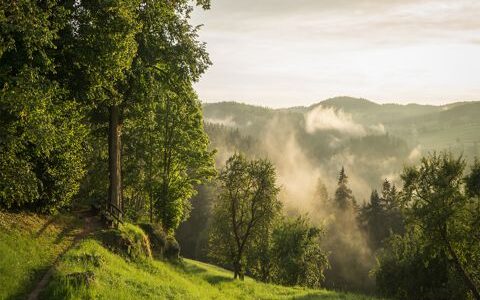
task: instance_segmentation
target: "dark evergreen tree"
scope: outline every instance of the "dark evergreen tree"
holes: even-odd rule
[[[403,218],[400,210],[397,192],[395,185],[392,185],[386,178],[382,185],[381,197],[376,190],[372,191],[369,203],[363,205],[359,212],[359,219],[363,228],[367,232],[372,250],[377,250],[382,246],[384,241],[393,233],[403,233]]]
[[[366,231],[368,235],[370,243],[373,249],[378,249],[381,244],[382,240],[387,236],[388,229],[385,225],[386,220],[386,216],[384,206],[380,197],[377,190],[373,190],[370,197],[370,203],[364,204],[360,210],[360,221],[362,226]]]

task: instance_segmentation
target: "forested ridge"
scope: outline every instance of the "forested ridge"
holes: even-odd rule
[[[5,258],[0,264],[1,297],[16,298],[32,295],[55,299],[98,298],[152,298],[273,298],[364,299],[375,296],[400,299],[480,299],[480,163],[477,158],[477,102],[436,106],[377,104],[364,99],[341,97],[310,106],[285,109],[260,108],[236,103],[203,104],[203,108],[193,86],[212,63],[198,33],[201,28],[191,24],[192,11],[210,9],[210,0],[187,1],[125,0],[21,0],[0,2],[0,254]],[[221,266],[227,270],[181,258],[186,257]],[[43,276],[45,282],[33,290]],[[455,128],[463,134],[452,135]]]

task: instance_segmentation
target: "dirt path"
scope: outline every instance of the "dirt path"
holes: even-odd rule
[[[55,272],[57,265],[64,254],[75,246],[80,241],[88,235],[96,230],[100,227],[100,222],[93,212],[89,211],[78,211],[74,212],[79,218],[83,219],[83,223],[81,227],[81,231],[76,235],[70,246],[66,248],[63,252],[59,254],[52,265],[36,285],[27,298],[29,300],[37,300],[40,294],[45,288],[49,282],[52,276]]]

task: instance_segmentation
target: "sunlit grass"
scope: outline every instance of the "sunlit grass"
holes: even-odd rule
[[[40,299],[216,299],[371,299],[362,295],[338,293],[333,291],[308,289],[300,287],[287,287],[257,282],[247,277],[244,282],[232,280],[232,273],[222,268],[184,258],[180,264],[149,259],[143,259],[134,262],[105,248],[93,235],[66,252],[59,262],[57,271]],[[69,214],[53,217],[22,213],[18,214],[0,212],[0,299],[23,299],[31,291],[47,269],[53,264],[56,257],[69,246],[79,230],[79,220]],[[89,270],[95,279],[89,284],[72,280],[72,273],[83,274]]]
[[[289,287],[260,283],[248,277],[244,282],[233,280],[231,272],[215,266],[195,261],[185,259],[180,263],[172,263],[148,259],[138,262],[130,262],[106,249],[96,239],[88,239],[75,248],[69,251],[63,258],[57,273],[44,295],[47,299],[83,299],[87,298],[104,299],[371,299],[361,295],[339,293],[325,290],[315,290],[298,287]],[[88,289],[83,285],[75,284],[68,280],[68,274],[88,272],[93,272],[95,279]],[[81,257],[101,257],[101,264],[94,265]]]

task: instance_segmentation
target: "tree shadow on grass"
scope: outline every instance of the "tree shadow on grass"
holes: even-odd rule
[[[73,237],[76,235],[75,230],[76,229],[78,228],[78,225],[72,222],[69,226],[63,228],[61,232],[58,234],[54,242],[55,244],[59,244],[61,242],[67,237]]]
[[[185,273],[192,274],[198,274],[205,273],[208,271],[205,269],[194,265],[188,264],[186,264],[182,263],[184,264],[179,264],[179,266]]]
[[[330,300],[353,299],[350,297],[346,297],[348,296],[344,294],[330,293],[315,292],[300,296],[295,296],[294,299],[297,300]],[[358,298],[359,300],[366,299],[371,299],[363,296],[359,296]]]
[[[49,264],[44,266],[40,266],[31,270],[31,274],[29,278],[24,278],[20,283],[20,288],[14,293],[6,297],[5,300],[16,300],[27,299],[30,292],[35,288],[36,284],[44,275],[50,268]]]
[[[215,275],[210,275],[205,277],[206,281],[213,285],[225,282],[232,282],[234,279],[230,277]]]
[[[57,221],[58,217],[58,215],[54,215],[56,216],[53,216],[46,222],[42,226],[37,232],[35,235],[35,238],[39,238],[45,231],[46,229],[56,221]]]
[[[181,264],[180,267],[185,273],[192,275],[198,275],[203,276],[204,279],[211,284],[217,284],[223,282],[228,282],[233,281],[233,278],[223,275],[208,275],[208,270],[204,268],[195,265],[189,264]]]

